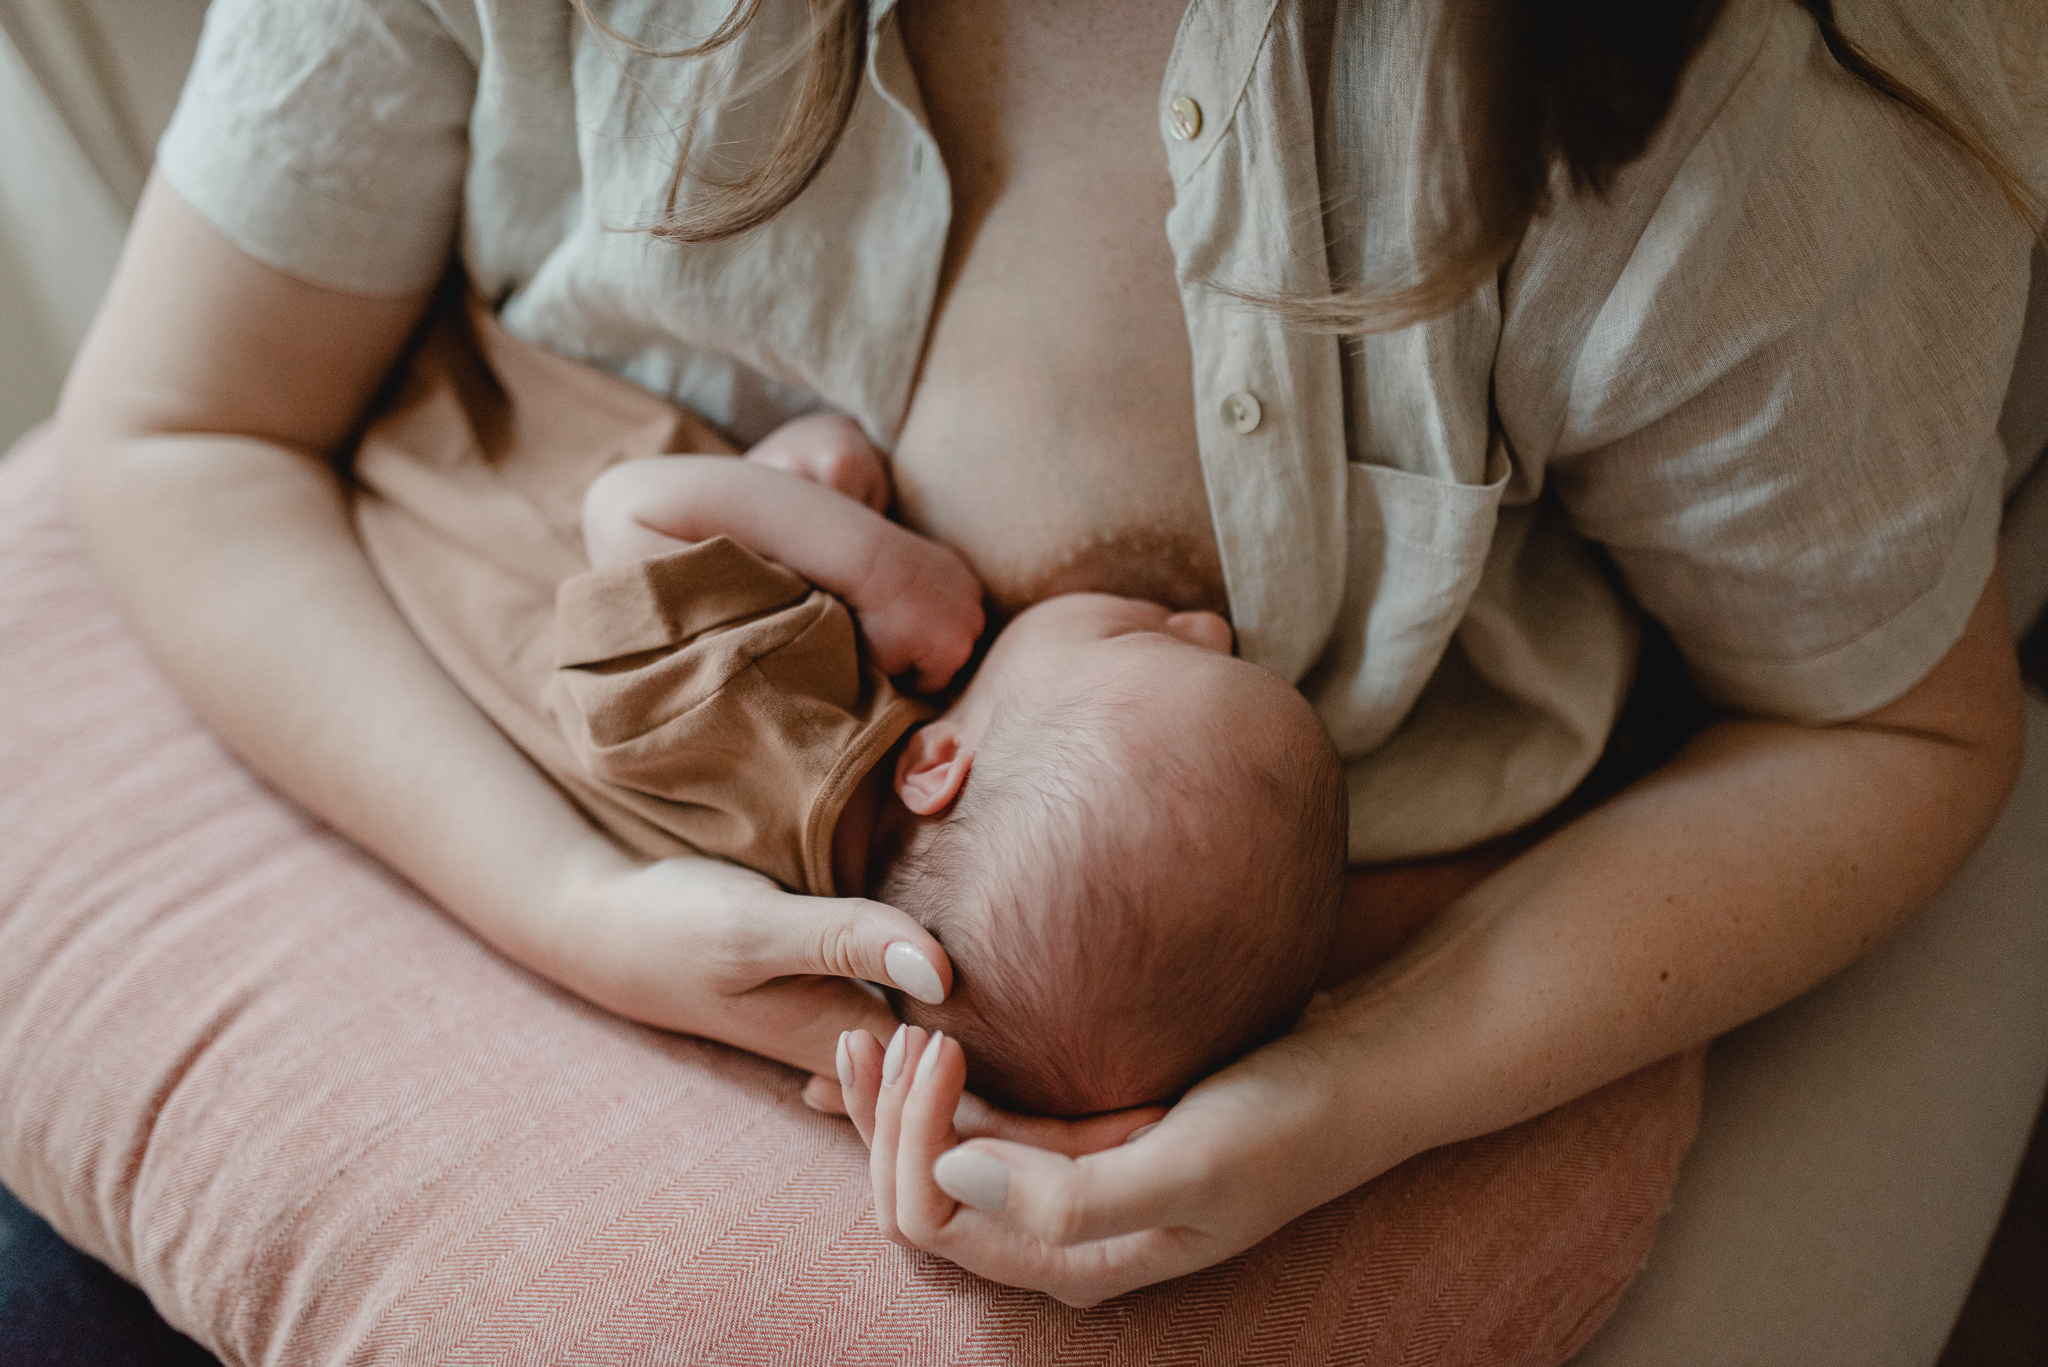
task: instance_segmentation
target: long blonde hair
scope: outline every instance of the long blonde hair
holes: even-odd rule
[[[1641,155],[1671,109],[1686,67],[1710,34],[1726,0],[1456,0],[1441,7],[1441,43],[1452,59],[1423,96],[1438,101],[1463,137],[1461,177],[1469,210],[1435,249],[1423,279],[1389,286],[1358,282],[1318,296],[1241,296],[1310,330],[1349,334],[1396,330],[1447,311],[1505,265],[1561,180],[1572,194],[1601,194],[1618,171]],[[675,162],[662,218],[648,230],[659,239],[691,244],[731,238],[769,221],[808,187],[835,151],[851,117],[867,58],[867,0],[809,0],[811,42],[801,51],[802,83],[765,156],[733,179],[713,181],[679,208],[689,140]],[[1796,0],[1813,19],[1832,58],[1846,73],[1936,128],[1979,165],[2037,237],[2048,245],[2048,203],[1980,133],[1875,61],[1836,21],[1833,0]],[[765,0],[738,0],[711,36],[692,46],[658,52],[614,31],[590,13],[588,0],[571,0],[587,22],[633,50],[659,57],[702,58],[731,44],[755,21]]]
[[[806,189],[823,169],[845,132],[860,89],[867,53],[868,15],[865,0],[809,0],[811,36],[808,49],[798,51],[803,69],[800,87],[765,156],[732,179],[713,181],[686,206],[678,207],[689,156],[689,123],[672,170],[661,219],[648,229],[658,239],[686,243],[717,241],[742,234],[774,218]],[[703,59],[731,45],[757,20],[765,0],[737,0],[716,29],[701,42],[667,50],[650,47],[602,22],[590,9],[590,0],[570,0],[581,19],[608,38],[636,52],[658,58]]]

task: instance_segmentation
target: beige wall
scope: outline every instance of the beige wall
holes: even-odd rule
[[[109,278],[124,217],[10,44],[0,42],[0,331],[0,441],[8,442],[53,411],[58,386]]]
[[[88,327],[111,274],[125,225],[157,135],[168,116],[196,37],[205,0],[0,0],[0,449],[53,412],[61,379]]]
[[[11,445],[15,439],[50,411],[63,373],[57,347],[51,342],[25,265],[18,259],[11,243],[0,235],[0,451]]]

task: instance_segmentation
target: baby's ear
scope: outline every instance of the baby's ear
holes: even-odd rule
[[[943,719],[928,724],[911,735],[899,760],[895,776],[895,791],[907,809],[920,816],[933,816],[942,812],[956,799],[971,766],[972,754],[953,725]]]

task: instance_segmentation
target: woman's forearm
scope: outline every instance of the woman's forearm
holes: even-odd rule
[[[68,383],[58,424],[69,504],[93,560],[159,665],[216,733],[274,784],[384,860],[507,955],[614,1011],[654,1024],[713,1037],[812,1069],[828,1067],[839,1030],[887,1026],[889,1008],[845,979],[889,980],[905,946],[925,963],[908,990],[943,990],[949,969],[939,944],[911,918],[875,903],[791,896],[760,875],[704,858],[639,863],[617,850],[478,712],[435,663],[388,599],[355,540],[343,490],[331,467],[419,318],[426,299],[350,296],[278,274],[225,241],[159,181],[147,188],[113,287]]]
[[[351,532],[341,491],[318,458],[252,440],[197,435],[137,434],[112,439],[111,448],[72,458],[97,468],[74,499],[99,565],[154,656],[205,724],[276,786],[377,855],[507,954],[551,976],[563,977],[554,914],[566,875],[626,862],[473,707],[428,656],[376,582]]]
[[[1766,1012],[1854,961],[1927,902],[1981,840],[2009,793],[2021,744],[2018,692],[2001,593],[1995,577],[1963,638],[1920,686],[1862,721],[1827,728],[1732,720],[1708,728],[1673,763],[1531,849],[1467,895],[1392,961],[1340,992],[1337,1020],[1357,1070],[1347,1099],[1359,1134],[1378,1134],[1372,1153],[1360,1155],[1359,1180],[1427,1147],[1497,1130]]]
[[[329,465],[418,320],[426,299],[345,296],[270,272],[229,246],[160,183],[149,186],[108,302],[73,370],[58,419],[69,503],[93,560],[153,655],[207,725],[278,787],[381,856],[496,944],[545,969],[545,900],[574,861],[602,859],[610,848],[468,702],[429,658],[377,583],[352,534],[342,487]]]

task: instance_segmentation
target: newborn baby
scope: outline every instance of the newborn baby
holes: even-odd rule
[[[1334,748],[1306,700],[1277,676],[1231,655],[1231,629],[1221,617],[1101,594],[1069,594],[1035,605],[1008,623],[950,707],[894,744],[852,787],[831,834],[831,860],[841,894],[865,893],[915,916],[946,948],[956,974],[951,998],[936,1007],[892,991],[892,1002],[907,1021],[954,1034],[968,1055],[971,1087],[992,1101],[1039,1113],[1075,1116],[1165,1099],[1287,1027],[1308,1001],[1341,905],[1346,835],[1345,782]],[[890,485],[878,454],[848,419],[812,416],[784,426],[742,459],[683,455],[625,462],[597,478],[584,501],[585,542],[595,566],[620,565],[723,535],[839,596],[858,618],[864,648],[880,669],[936,693],[967,662],[983,624],[980,585],[957,554],[886,519]]]

